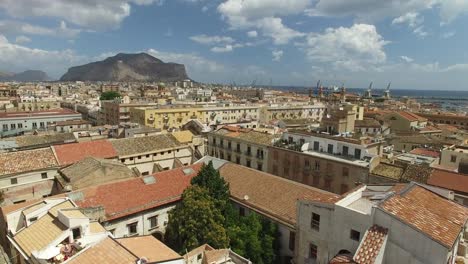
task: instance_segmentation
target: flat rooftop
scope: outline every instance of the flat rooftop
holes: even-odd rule
[[[368,167],[370,163],[370,161],[351,158],[351,157],[342,156],[330,154],[326,152],[318,152],[310,150],[306,150],[308,151],[302,151],[302,153],[316,157],[335,161],[345,163],[352,165],[364,167]]]
[[[15,118],[36,117],[54,116],[67,115],[81,115],[80,113],[67,109],[53,109],[55,110],[40,111],[20,112],[12,112],[0,113],[0,118],[10,118],[14,119]]]

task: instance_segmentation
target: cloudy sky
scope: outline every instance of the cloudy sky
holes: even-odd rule
[[[385,87],[390,80],[395,89],[433,89],[468,90],[468,0],[208,0],[0,0],[0,71],[16,72],[28,69],[42,69],[54,78],[59,78],[68,67],[102,59],[120,52],[147,52],[165,61],[185,63],[190,77],[198,81],[249,84],[255,80],[257,84],[312,86],[320,79],[325,85],[339,85],[343,83],[348,87],[367,87],[372,80],[375,87]]]

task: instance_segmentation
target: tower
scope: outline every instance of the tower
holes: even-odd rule
[[[344,85],[344,83],[341,88],[340,95],[340,99],[341,103],[345,103],[346,101],[346,89]]]

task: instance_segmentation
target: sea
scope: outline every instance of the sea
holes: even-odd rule
[[[390,92],[392,98],[402,98],[407,97],[417,99],[417,101],[424,104],[425,103],[437,105],[442,109],[450,111],[462,112],[463,113],[468,113],[468,90],[458,90],[454,91],[446,90],[429,90],[407,89],[391,89]],[[294,87],[278,86],[272,88],[275,89],[300,93],[308,94],[310,87]],[[362,95],[366,92],[367,88],[346,88],[347,93],[352,93]],[[372,93],[374,97],[379,97],[383,95],[384,89],[372,89]],[[314,94],[318,91],[315,87],[313,90]]]

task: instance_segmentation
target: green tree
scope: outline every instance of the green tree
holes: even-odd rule
[[[106,91],[108,92],[103,92],[100,97],[100,100],[113,100],[113,99],[121,97],[120,93],[119,93],[115,91]]]
[[[185,190],[182,196],[182,202],[173,210],[169,212],[169,220],[166,232],[166,240],[169,246],[182,254],[195,248],[203,244],[207,243],[216,248],[226,248],[229,244],[229,240],[224,227],[224,218],[220,210],[215,204],[213,200],[210,196],[207,190],[198,186],[191,186]]]
[[[224,213],[229,202],[230,195],[228,183],[224,179],[214,167],[211,160],[207,165],[204,164],[197,175],[191,179],[191,185],[196,185],[207,189],[211,198],[213,199],[216,205],[220,208],[222,213]]]

